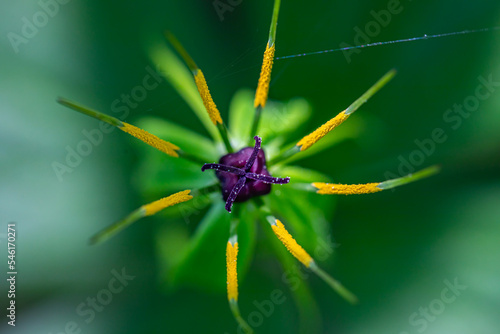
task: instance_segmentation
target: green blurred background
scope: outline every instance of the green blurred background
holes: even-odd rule
[[[73,320],[84,333],[237,333],[223,293],[185,289],[166,293],[160,287],[154,237],[157,225],[169,223],[156,218],[136,224],[106,244],[94,247],[86,245],[89,236],[142,204],[132,178],[138,157],[128,137],[114,130],[74,170],[59,181],[51,166],[54,161],[64,162],[67,145],[74,147],[83,139],[82,130],[96,128],[96,121],[56,105],[55,98],[62,95],[108,113],[112,101],[141,83],[151,63],[146,52],[150,41],[160,39],[163,29],[173,30],[203,70],[224,119],[233,94],[240,88],[255,88],[272,12],[272,1],[233,1],[234,7],[220,18],[211,1],[129,1],[113,2],[73,0],[59,6],[59,11],[15,52],[8,38],[9,32],[20,34],[24,16],[29,19],[42,9],[37,1],[2,1],[0,154],[0,233],[5,233],[9,221],[17,224],[18,270],[17,327],[9,327],[3,311],[0,332],[45,333],[71,332]],[[305,127],[312,130],[348,105],[385,72],[395,66],[400,74],[355,115],[364,125],[358,138],[344,142],[320,155],[301,161],[301,165],[322,171],[342,183],[382,181],[387,170],[397,174],[401,154],[406,160],[417,148],[415,141],[430,138],[433,129],[442,128],[448,137],[421,165],[442,164],[442,173],[433,178],[380,194],[339,198],[330,224],[337,245],[335,261],[325,263],[326,270],[343,281],[362,300],[358,306],[349,306],[316,277],[306,279],[318,304],[323,333],[500,333],[500,177],[500,91],[495,91],[455,129],[442,119],[446,111],[474,94],[481,76],[500,81],[500,35],[497,31],[364,49],[348,63],[341,52],[275,61],[270,96],[282,101],[301,95],[313,105],[313,118]],[[282,1],[277,37],[277,56],[337,48],[341,42],[354,44],[355,26],[362,28],[373,19],[369,11],[386,9],[389,1]],[[401,1],[403,10],[370,41],[375,42],[500,25],[500,3],[496,1]],[[256,309],[251,302],[265,300],[275,288],[287,291],[276,261],[257,251],[249,273],[239,287],[243,315]],[[199,132],[206,133],[184,101],[164,82],[133,110],[130,121],[146,115],[159,115]],[[114,268],[136,278],[88,323],[74,309],[108,285]],[[288,297],[256,331],[260,333],[280,332],[295,333],[298,328],[297,311],[288,292]],[[416,325],[408,319],[422,307],[437,306],[446,281],[456,280],[468,288],[434,317]],[[0,234],[2,263],[6,263],[5,234]],[[6,284],[1,280],[2,310],[5,305]]]

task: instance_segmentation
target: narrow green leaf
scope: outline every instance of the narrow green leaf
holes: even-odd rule
[[[246,89],[241,89],[236,92],[231,101],[229,109],[229,129],[235,150],[238,150],[246,146],[248,139],[250,136],[251,120],[255,112],[253,105],[253,91]]]
[[[268,101],[262,114],[258,134],[263,139],[266,149],[274,151],[280,146],[306,122],[309,118],[311,114],[311,108],[308,102],[302,98],[295,98],[285,103],[271,100]],[[251,121],[255,112],[253,105],[254,96],[252,91],[246,89],[242,89],[237,92],[232,99],[229,111],[229,129],[236,149],[240,149],[246,146],[250,137]]]

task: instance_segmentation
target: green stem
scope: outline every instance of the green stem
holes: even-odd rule
[[[391,189],[392,188],[407,184],[407,183],[414,182],[421,179],[429,177],[436,174],[440,171],[440,166],[432,166],[412,174],[399,178],[385,181],[380,183],[377,187],[383,190]]]
[[[272,19],[269,34],[268,44],[270,48],[275,42],[276,36],[277,24],[280,6],[281,1],[279,0],[275,0],[274,5]]]
[[[293,188],[298,190],[310,192],[315,192],[315,193],[319,190],[310,183],[295,183],[291,185]]]
[[[315,262],[312,262],[309,268],[327,283],[330,287],[351,304],[356,304],[358,301],[357,297],[346,288],[339,282],[325,272],[317,266]]]
[[[253,137],[258,134],[257,133],[259,125],[262,112],[262,107],[259,105],[255,110],[254,120],[253,121],[250,133],[249,146],[253,146],[253,141],[254,141]]]
[[[135,210],[123,219],[105,228],[90,238],[89,243],[94,244],[100,243],[108,239],[124,229],[136,221],[142,218],[146,217],[146,211],[142,205],[141,207]],[[193,197],[206,195],[219,190],[221,186],[218,184],[214,184],[203,188],[196,189],[191,191],[191,194]]]
[[[198,164],[204,165],[207,162],[201,158],[186,152],[182,150],[178,150],[177,152],[179,155],[179,157],[183,158],[191,162]]]
[[[262,227],[267,239],[268,239],[279,262],[282,266],[283,272],[293,275],[297,280],[294,286],[289,286],[295,304],[298,310],[299,318],[299,324],[298,333],[320,333],[318,326],[319,322],[318,307],[313,297],[310,289],[305,279],[298,266],[295,258],[291,256],[281,242],[272,231],[270,225],[274,224],[276,218],[271,213],[268,207],[264,206],[259,209],[260,220],[263,225]]]
[[[182,45],[177,39],[170,31],[166,31],[165,36],[170,43],[181,56],[184,60],[188,66],[190,70],[194,73],[198,68],[198,67],[194,61]]]
[[[224,144],[228,153],[233,153],[234,151],[232,146],[229,140],[228,135],[227,129],[224,123],[218,123],[217,126]]]
[[[229,303],[231,311],[234,317],[240,326],[246,334],[250,334],[254,333],[252,329],[247,323],[241,316],[237,302],[234,300],[230,300]]]
[[[253,330],[241,316],[238,304],[237,299],[230,298],[229,301],[230,308],[233,316],[241,328],[244,332],[249,334],[253,333]],[[237,243],[237,231],[239,223],[239,216],[235,215],[233,219],[231,219],[230,225],[229,242],[233,244]],[[240,211],[237,208],[236,211]]]
[[[283,161],[300,152],[300,147],[295,145],[294,146],[284,151],[277,156],[270,160],[267,165],[269,167],[276,164],[280,163]]]
[[[94,244],[100,243],[108,239],[112,236],[119,232],[141,218],[146,217],[146,209],[142,208],[137,209],[131,213],[123,219],[113,224],[99,232],[90,238],[89,243],[93,245]]]
[[[124,126],[122,122],[118,119],[99,112],[84,106],[78,104],[61,97],[60,96],[57,100],[58,103],[86,115],[102,121],[114,126],[119,127],[119,128]]]
[[[388,72],[371,87],[360,97],[346,109],[345,114],[349,115],[356,111],[360,106],[367,102],[369,98],[370,98],[389,82],[396,74],[397,72],[394,68]]]

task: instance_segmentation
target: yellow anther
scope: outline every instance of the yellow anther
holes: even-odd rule
[[[304,137],[295,145],[301,148],[299,149],[302,151],[306,150],[331,131],[335,128],[341,124],[350,116],[343,111],[333,118],[318,128],[310,134]]]
[[[190,194],[191,190],[186,190],[179,192],[142,206],[145,211],[146,216],[152,215],[166,208],[167,207],[187,201],[193,198]]]
[[[143,217],[153,215],[167,207],[187,201],[193,198],[190,194],[191,190],[185,190],[142,206],[128,215],[123,219],[113,224],[99,232],[90,239],[90,243],[95,244],[104,241]]]
[[[271,47],[267,44],[263,59],[263,61],[260,75],[256,92],[254,103],[254,107],[257,108],[258,106],[265,107],[266,102],[268,97],[269,86],[275,50],[275,46],[274,43]]]
[[[280,220],[276,219],[274,224],[271,225],[272,228],[275,234],[278,238],[285,246],[291,254],[307,267],[309,267],[313,261],[312,257],[300,246],[284,227]]]
[[[319,183],[312,183],[313,186],[318,189],[317,192],[319,194],[341,194],[345,195],[358,194],[367,194],[382,191],[379,187],[376,187],[381,183],[373,183],[352,185],[336,184],[323,183],[317,182]]]
[[[194,77],[195,78],[195,82],[201,97],[204,105],[210,118],[214,125],[222,124],[222,120],[220,114],[220,113],[215,104],[210,93],[205,77],[200,69],[196,69],[194,72],[196,73]]]
[[[169,142],[163,140],[154,135],[151,134],[139,128],[127,123],[123,122],[123,126],[119,128],[123,131],[135,137],[151,146],[152,146],[165,153],[173,157],[179,157],[179,154],[175,151],[180,149],[179,147]]]
[[[228,300],[230,301],[232,300],[237,301],[238,297],[237,266],[238,242],[235,242],[234,245],[229,240],[226,249],[226,254],[227,276],[227,290]]]

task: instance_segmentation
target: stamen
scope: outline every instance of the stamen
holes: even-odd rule
[[[310,147],[336,127],[344,122],[349,116],[343,111],[332,119],[320,127],[310,134],[301,139],[296,145],[296,146],[300,147],[300,151],[304,151]]]
[[[254,103],[254,108],[260,107],[264,108],[267,101],[272,68],[275,51],[275,45],[270,46],[268,42],[266,49],[264,53],[262,66],[257,88]]]
[[[273,231],[278,238],[285,246],[289,252],[303,264],[307,267],[309,267],[313,261],[312,257],[301,247],[289,233],[285,228],[281,221],[275,218],[274,222],[270,221]]]
[[[432,166],[425,169],[409,175],[399,178],[388,180],[383,182],[353,185],[333,184],[318,182],[313,183],[310,185],[312,189],[319,194],[341,194],[345,195],[358,194],[364,194],[373,193],[407,184],[434,175],[439,172],[440,168],[437,166]],[[305,190],[309,190],[306,186]]]
[[[230,225],[230,236],[226,248],[226,258],[227,280],[227,294],[230,307],[233,316],[245,333],[252,333],[254,332],[241,316],[238,304],[238,292],[237,269],[238,242],[237,233],[237,229],[239,221],[238,219],[232,219]]]
[[[65,106],[84,114],[112,125],[144,142],[149,145],[173,157],[180,157],[177,151],[181,149],[172,143],[165,141],[145,131],[130,124],[123,122],[118,119],[99,112],[62,98],[60,98],[56,101]]]
[[[179,147],[169,142],[163,140],[154,135],[149,133],[144,130],[127,123],[123,122],[124,127],[120,127],[120,131],[121,130],[133,136],[151,146],[173,157],[179,157],[179,154],[175,151],[180,149]]]
[[[142,206],[145,211],[145,215],[148,216],[153,215],[167,207],[187,201],[193,198],[190,194],[191,190],[186,190],[174,194],[164,198],[158,200],[146,205]]]
[[[301,139],[296,145],[302,151],[306,150],[331,131],[335,128],[341,124],[353,113],[379,90],[384,86],[395,76],[396,72],[395,70],[392,70],[387,73],[379,80],[359,98],[353,103],[345,110],[329,121],[321,126],[310,134]]]
[[[123,219],[115,223],[96,234],[90,239],[90,243],[94,244],[102,242],[108,239],[117,233],[141,218],[152,215],[168,207],[184,202],[188,201],[194,197],[190,195],[191,190],[185,190],[172,195],[142,206]]]
[[[318,189],[317,192],[319,194],[341,194],[345,195],[358,194],[366,194],[378,192],[383,190],[377,187],[380,183],[376,183],[360,184],[353,185],[335,184],[323,183],[317,182],[319,183],[312,183],[313,186]]]
[[[267,101],[271,76],[273,61],[274,59],[277,24],[281,0],[275,0],[274,3],[273,11],[268,40],[264,54],[262,66],[256,91],[254,102],[255,113],[253,122],[251,128],[250,135],[255,135],[258,131],[262,110],[265,106]]]
[[[228,241],[226,249],[226,255],[227,277],[227,286],[228,300],[231,301],[231,300],[238,301],[238,293],[237,270],[237,265],[238,243],[237,241],[234,242]]]
[[[217,127],[228,152],[233,152],[233,149],[229,140],[227,130],[222,120],[220,113],[215,104],[211,95],[205,78],[202,72],[181,44],[172,33],[166,31],[165,36],[174,47],[184,60],[190,69],[194,77],[197,88],[203,103],[212,123]]]
[[[210,93],[206,80],[201,70],[199,69],[194,71],[195,75],[194,74],[195,82],[205,107],[213,124],[215,125],[222,124],[222,119],[220,113],[215,104]]]
[[[150,54],[152,63],[157,65],[159,72],[172,87],[187,104],[203,125],[203,126],[214,140],[219,140],[220,136],[219,132],[214,126],[199,95],[199,92],[193,79],[193,73],[185,64],[185,62],[173,48],[167,46],[167,44],[155,44],[150,45]]]
[[[315,273],[334,289],[338,293],[349,302],[353,304],[357,302],[357,298],[339,282],[333,278],[321,269],[312,258],[293,238],[285,228],[281,221],[270,215],[266,217],[272,228],[274,233],[292,255],[309,269]]]

